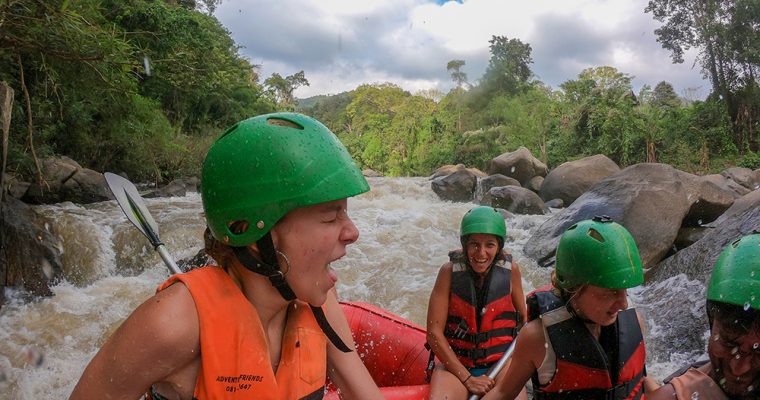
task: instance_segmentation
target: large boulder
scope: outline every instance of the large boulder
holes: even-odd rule
[[[168,184],[157,189],[149,191],[142,196],[146,198],[169,197],[181,197],[185,196],[189,188],[187,182],[183,179],[175,179]]]
[[[516,214],[542,215],[550,211],[544,204],[537,194],[527,189],[517,186],[504,186],[491,188],[484,197],[480,204],[503,209]]]
[[[496,174],[494,175],[490,175],[484,178],[480,179],[477,183],[475,194],[475,198],[476,202],[481,202],[484,196],[488,193],[491,188],[503,186],[520,186],[520,183],[516,180],[512,178],[505,176],[501,174]]]
[[[484,177],[488,175],[476,168],[466,168],[464,164],[457,164],[455,165],[445,165],[438,168],[428,179],[432,180],[440,177],[450,175],[456,172],[463,171],[463,170],[468,171],[478,177]]]
[[[539,193],[545,179],[544,177],[540,176],[535,176],[529,180],[525,187],[530,190],[538,194]]]
[[[105,179],[100,173],[80,166],[77,162],[66,157],[43,159],[41,168],[43,183],[31,183],[21,199],[25,202],[32,204],[42,204],[69,201],[81,204],[109,200],[114,198],[107,186]]]
[[[526,148],[522,146],[513,152],[504,153],[491,160],[486,172],[490,175],[495,174],[501,174],[516,179],[522,186],[526,186],[531,179],[536,176],[546,176],[547,172],[547,166],[532,155],[530,151]]]
[[[570,205],[593,185],[603,179],[620,171],[618,165],[613,161],[604,155],[600,154],[581,159],[564,163],[555,168],[547,175],[542,184],[539,192],[540,196],[545,202],[554,199],[561,199],[565,205]]]
[[[703,176],[703,179],[711,182],[721,188],[729,191],[735,199],[743,196],[749,193],[751,190],[743,186],[731,179],[721,174],[712,174]]]
[[[554,215],[536,230],[525,246],[525,254],[546,265],[553,257],[561,234],[570,226],[578,221],[591,218],[597,215],[607,215],[627,228],[637,242],[644,267],[647,268],[657,264],[670,251],[685,218],[705,221],[712,216],[716,216],[732,204],[732,196],[711,183],[698,176],[679,171],[668,165],[647,163],[634,165],[604,179],[593,186],[569,207]]]
[[[31,207],[8,195],[0,205],[0,282],[2,287],[19,287],[36,296],[48,296],[52,294],[50,286],[58,281],[62,275],[61,250],[62,246],[52,233],[46,228],[52,225],[47,219],[37,214]]]
[[[717,219],[711,223],[706,225],[707,231],[697,242],[662,261],[650,275],[654,279],[659,281],[680,273],[684,273],[691,279],[697,279],[706,284],[712,270],[713,264],[724,247],[733,241],[760,228],[760,191],[755,190],[735,201],[733,205]]]
[[[461,202],[467,202],[472,201],[477,182],[477,176],[466,169],[461,169],[451,174],[432,179],[431,186],[432,190],[443,200]]]
[[[753,170],[749,168],[736,167],[732,167],[723,171],[721,174],[725,177],[734,181],[742,186],[751,190],[754,190],[760,187],[760,180]]]
[[[103,174],[90,169],[82,168],[77,171],[68,179],[63,184],[61,190],[61,196],[64,201],[70,201],[74,203],[83,204],[91,203],[113,199],[114,197],[107,185],[105,178]]]

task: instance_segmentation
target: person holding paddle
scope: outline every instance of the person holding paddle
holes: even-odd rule
[[[513,260],[511,255],[503,250],[506,237],[506,226],[503,216],[493,207],[478,206],[468,211],[462,219],[460,229],[461,249],[449,253],[450,261],[441,267],[430,297],[427,318],[427,341],[432,352],[441,362],[435,366],[431,379],[430,399],[465,399],[470,394],[483,395],[493,387],[494,380],[485,374],[498,361],[513,341],[522,322],[526,317],[526,308],[519,267]]]
[[[707,346],[707,357],[681,369],[665,379],[665,384],[657,390],[647,394],[647,398],[653,400],[686,400],[697,399],[724,400],[755,400],[760,398],[760,230],[732,242],[724,248],[716,261],[708,284],[706,309],[710,327],[710,336]]]
[[[644,279],[640,256],[635,242],[627,230],[607,217],[597,217],[573,224],[561,236],[556,253],[556,263],[552,278],[552,283],[529,294],[527,298],[529,321],[522,330],[506,372],[498,377],[495,388],[484,395],[483,400],[512,399],[531,378],[534,399],[574,399],[595,400],[644,399],[645,351],[641,320],[634,308],[629,308],[627,289],[643,284]]]
[[[247,119],[228,129],[211,147],[204,161],[201,181],[203,205],[207,225],[205,250],[218,263],[175,275],[160,286],[158,292],[139,307],[119,327],[90,362],[72,393],[71,399],[136,399],[147,392],[149,399],[322,399],[327,375],[346,399],[379,399],[383,397],[356,352],[347,322],[337,301],[334,287],[338,278],[329,264],[345,255],[346,247],[357,240],[359,234],[348,213],[347,198],[366,192],[370,188],[343,145],[324,125],[309,117],[293,113],[275,113]]]

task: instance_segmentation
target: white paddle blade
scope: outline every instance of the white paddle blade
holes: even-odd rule
[[[128,180],[118,175],[109,172],[105,172],[104,176],[109,187],[116,199],[119,205],[131,223],[137,227],[151,241],[158,240],[159,232],[158,226],[144,203],[142,198],[134,185]],[[155,247],[158,243],[152,243]]]

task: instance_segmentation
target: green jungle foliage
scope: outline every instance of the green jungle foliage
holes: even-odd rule
[[[664,48],[672,52],[674,62],[682,62],[683,51],[691,46],[700,49],[700,66],[713,85],[711,94],[704,102],[681,98],[667,81],[633,92],[631,75],[608,66],[589,68],[552,90],[534,77],[531,45],[514,38],[494,35],[490,41],[490,60],[484,75],[471,84],[463,70],[466,60],[452,60],[445,66],[456,87],[444,95],[428,92],[412,94],[391,83],[362,85],[349,92],[297,101],[293,96],[294,90],[309,83],[303,71],[286,77],[276,73],[259,83],[258,68],[240,55],[228,31],[211,14],[218,1],[82,0],[2,0],[0,6],[0,79],[15,91],[11,122],[8,171],[33,179],[36,175],[35,157],[67,156],[92,169],[126,172],[132,179],[166,181],[178,176],[197,174],[205,151],[222,129],[246,117],[268,112],[293,109],[317,117],[339,136],[361,167],[393,176],[426,176],[442,165],[460,163],[485,170],[491,158],[524,146],[551,168],[566,161],[602,153],[623,167],[640,162],[664,162],[687,171],[699,173],[714,172],[731,165],[759,168],[760,89],[758,82],[760,43],[754,30],[760,21],[760,8],[755,0],[712,2],[685,0],[670,8],[666,0],[651,0],[646,11],[664,25],[656,33]]]

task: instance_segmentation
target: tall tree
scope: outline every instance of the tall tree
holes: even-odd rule
[[[447,70],[450,74],[452,79],[456,84],[458,88],[462,88],[467,82],[467,74],[460,70],[465,64],[465,60],[452,60],[447,63]]]
[[[486,87],[486,91],[502,94],[513,95],[524,89],[527,82],[533,75],[529,65],[533,63],[531,55],[532,50],[530,45],[522,42],[518,39],[510,39],[504,36],[493,36],[489,42],[491,57],[486,71],[483,77],[483,83]]]
[[[264,81],[264,84],[268,89],[281,109],[291,111],[295,109],[296,103],[293,93],[298,87],[305,86],[309,86],[309,83],[305,76],[304,70],[283,78],[280,74],[274,73]]]
[[[747,105],[756,102],[738,94],[742,88],[757,87],[760,68],[760,41],[757,32],[760,21],[760,3],[756,0],[650,0],[645,10],[651,13],[655,19],[664,24],[654,31],[663,47],[670,51],[674,63],[682,63],[685,51],[691,48],[699,49],[698,61],[705,75],[710,79],[714,93],[725,102],[728,115],[733,125],[735,145],[742,150],[753,139],[745,137],[746,129],[740,122],[740,117],[749,114],[749,127],[760,118],[760,108]],[[752,96],[756,95],[757,91],[752,91]]]
[[[682,102],[671,84],[665,81],[660,81],[655,87],[652,93],[652,98],[651,103],[654,107],[663,108],[672,108],[680,106]]]

